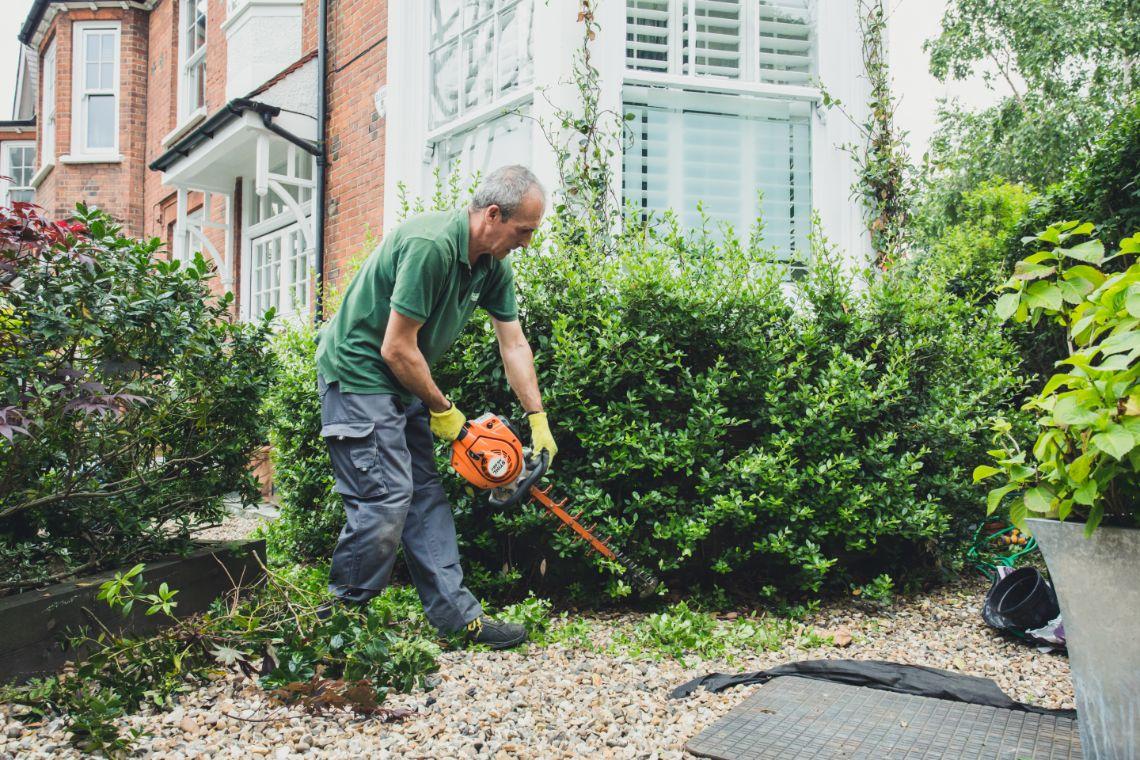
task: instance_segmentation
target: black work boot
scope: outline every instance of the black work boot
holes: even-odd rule
[[[482,615],[466,625],[465,639],[470,643],[484,644],[495,650],[508,648],[518,645],[527,639],[527,631],[523,625],[499,621],[486,615]]]

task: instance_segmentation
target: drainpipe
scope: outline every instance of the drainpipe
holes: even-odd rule
[[[314,322],[318,327],[323,320],[323,295],[324,277],[327,141],[327,42],[328,0],[318,0],[318,41],[317,64],[318,74],[317,93],[318,153],[316,157],[315,220],[315,234],[316,238],[315,265],[316,272],[314,300]]]

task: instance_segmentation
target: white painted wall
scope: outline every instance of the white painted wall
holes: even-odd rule
[[[302,0],[236,0],[222,26],[227,38],[227,66],[226,99],[243,97],[294,62],[301,56]]]

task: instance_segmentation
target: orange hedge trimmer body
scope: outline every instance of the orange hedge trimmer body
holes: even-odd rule
[[[527,461],[520,439],[505,421],[493,414],[487,414],[466,424],[452,447],[451,465],[460,475],[474,486],[492,492],[488,500],[495,507],[509,507],[528,497],[542,506],[552,515],[574,531],[593,550],[624,567],[631,582],[644,597],[652,594],[660,584],[652,574],[634,563],[620,551],[611,547],[609,538],[596,536],[596,529],[584,526],[564,508],[568,500],[555,501],[550,495],[550,487],[541,490],[537,484],[548,468],[547,454]]]

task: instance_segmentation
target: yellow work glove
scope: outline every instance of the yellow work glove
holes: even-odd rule
[[[448,443],[453,442],[458,436],[466,422],[466,417],[452,402],[448,409],[441,412],[430,411],[430,429],[434,435]]]
[[[558,450],[552,435],[545,412],[528,413],[528,419],[530,423],[532,440],[532,450],[536,456],[542,451],[548,451],[548,464],[552,463],[555,455]]]

